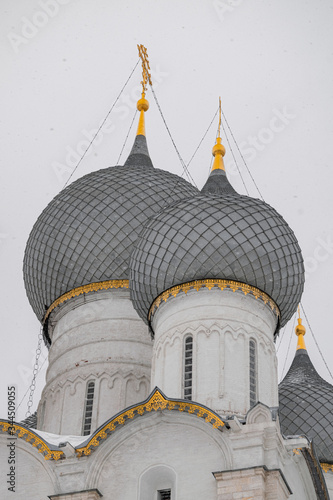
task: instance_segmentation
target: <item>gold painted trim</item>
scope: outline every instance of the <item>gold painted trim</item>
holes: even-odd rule
[[[75,297],[86,293],[115,288],[129,288],[129,280],[109,280],[100,282],[92,283],[75,288],[70,291],[65,293],[55,300],[47,310],[43,319],[43,323],[44,323],[52,311],[58,306],[68,300]]]
[[[246,296],[249,292],[257,299],[261,299],[264,303],[269,305],[274,313],[280,318],[280,313],[279,309],[275,303],[267,294],[252,286],[243,283],[230,280],[216,279],[207,279],[205,280],[197,280],[172,287],[161,294],[155,299],[149,310],[148,319],[150,322],[151,317],[162,301],[166,302],[170,296],[176,297],[181,292],[187,293],[190,290],[194,289],[198,291],[202,288],[205,287],[210,290],[215,287],[216,287],[223,291],[225,289],[230,289],[234,292],[238,290],[242,291]]]
[[[322,468],[324,472],[333,472],[333,464],[324,463],[320,463],[321,467]]]
[[[222,428],[225,424],[215,413],[204,407],[199,404],[196,404],[189,401],[179,401],[166,399],[160,391],[156,389],[148,400],[143,403],[133,407],[117,416],[110,421],[92,437],[86,446],[76,449],[77,456],[81,457],[86,455],[90,455],[94,448],[99,446],[100,442],[108,437],[108,435],[116,430],[119,425],[123,425],[130,419],[132,419],[136,416],[142,416],[145,412],[168,410],[178,410],[178,411],[196,415],[198,417],[203,419],[217,429]]]
[[[22,438],[36,448],[38,452],[43,454],[45,460],[58,460],[65,457],[64,452],[57,450],[51,450],[43,439],[39,436],[28,429],[22,426],[17,424],[13,424],[0,420],[0,427],[2,433],[6,433],[10,436],[15,437]]]

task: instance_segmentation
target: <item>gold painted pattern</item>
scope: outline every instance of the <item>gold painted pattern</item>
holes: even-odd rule
[[[142,93],[146,94],[145,93],[147,90],[147,83],[149,83],[151,87],[152,86],[152,82],[151,78],[150,67],[148,58],[147,49],[144,45],[140,44],[141,45],[137,44],[139,55],[142,61],[142,77],[143,79],[141,83],[142,85]]]
[[[321,466],[324,472],[333,472],[333,464],[324,463],[320,463]]]
[[[6,433],[12,436],[16,436],[25,440],[25,441],[30,443],[33,447],[37,448],[38,452],[43,454],[45,461],[50,459],[54,460],[58,460],[65,457],[64,453],[59,450],[51,450],[46,443],[41,437],[22,426],[3,421],[0,421],[0,428],[2,433]],[[8,429],[12,429],[9,431]]]
[[[197,280],[172,287],[161,294],[155,299],[149,311],[148,316],[149,320],[162,301],[166,302],[170,296],[176,297],[181,292],[187,293],[189,290],[194,289],[198,291],[202,288],[205,287],[210,290],[215,287],[216,287],[223,291],[225,289],[231,289],[234,293],[237,289],[241,291],[246,295],[249,293],[257,299],[261,299],[264,303],[269,305],[274,313],[279,317],[280,313],[279,309],[273,300],[266,294],[255,287],[242,283],[230,280],[216,279],[208,279],[204,280]]]
[[[75,288],[68,292],[67,292],[54,301],[48,309],[44,317],[43,322],[45,322],[48,317],[53,310],[58,306],[68,300],[75,297],[86,293],[115,288],[129,288],[129,280],[109,280],[100,282],[92,283]]]
[[[120,414],[105,425],[98,433],[93,436],[86,446],[76,449],[77,456],[81,457],[86,455],[90,455],[94,448],[99,446],[100,442],[108,436],[112,432],[116,430],[117,426],[125,424],[128,419],[132,419],[138,415],[142,415],[147,412],[166,410],[177,410],[181,412],[185,412],[191,414],[195,414],[198,418],[202,418],[216,429],[222,428],[225,424],[216,414],[201,405],[193,403],[190,400],[185,402],[166,399],[160,392],[158,389],[152,395],[147,402],[138,405]]]

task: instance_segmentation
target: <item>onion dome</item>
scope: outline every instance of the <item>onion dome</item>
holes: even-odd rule
[[[219,136],[213,149],[214,161],[211,173],[201,192],[187,199],[170,205],[147,221],[133,252],[131,260],[131,277],[130,284],[132,301],[140,316],[147,321],[150,309],[155,299],[166,290],[178,285],[199,280],[215,279],[236,281],[255,287],[269,296],[279,308],[281,315],[280,320],[282,326],[291,318],[301,297],[304,281],[304,267],[300,248],[293,232],[284,219],[271,206],[260,200],[238,194],[228,181],[223,162],[225,151]]]
[[[89,174],[72,183],[52,200],[39,217],[34,226],[27,242],[24,260],[24,279],[27,295],[31,305],[39,320],[43,320],[46,310],[63,294],[77,287],[107,280],[129,280],[129,260],[133,245],[146,219],[169,204],[197,193],[197,189],[175,174],[154,168],[148,152],[145,134],[144,113],[148,108],[148,101],[142,96],[137,105],[140,115],[138,130],[132,150],[124,165],[106,168]]]
[[[313,440],[319,460],[325,463],[333,463],[333,438],[332,434],[333,422],[333,386],[320,377],[313,365],[307,352],[304,341],[305,329],[299,317],[296,333],[298,337],[298,343],[295,357],[289,371],[279,386],[279,410],[281,430],[285,436],[304,435]]]

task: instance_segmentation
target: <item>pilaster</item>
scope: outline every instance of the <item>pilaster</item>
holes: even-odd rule
[[[282,473],[279,469],[273,470],[269,470],[264,466],[228,471],[215,472],[213,474],[217,482],[217,500],[285,500],[289,498],[292,493]]]

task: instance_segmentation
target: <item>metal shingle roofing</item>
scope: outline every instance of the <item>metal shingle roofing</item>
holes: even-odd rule
[[[45,311],[59,296],[76,287],[95,282],[113,279],[129,279],[129,260],[133,245],[146,219],[169,204],[199,192],[196,188],[175,174],[153,168],[148,153],[145,136],[137,136],[132,150],[124,166],[111,167],[88,174],[74,182],[56,196],[40,215],[33,228],[26,246],[23,271],[27,295],[33,309],[39,319],[43,318]]]
[[[299,349],[287,374],[279,386],[279,411],[281,428],[284,435],[304,435],[313,439],[319,460],[323,462],[333,463],[333,437],[332,433],[333,425],[333,386],[320,377],[313,365],[305,349]]]
[[[226,279],[245,283],[254,286],[269,295],[280,309],[282,326],[290,319],[300,300],[304,283],[304,267],[300,248],[293,232],[284,219],[273,208],[263,201],[236,193],[228,182],[224,172],[220,170],[212,173],[202,191],[198,194],[169,206],[146,222],[134,249],[131,259],[131,276],[130,285],[133,303],[140,316],[146,320],[148,311],[155,298],[167,289],[177,285],[195,280],[210,279]]]

